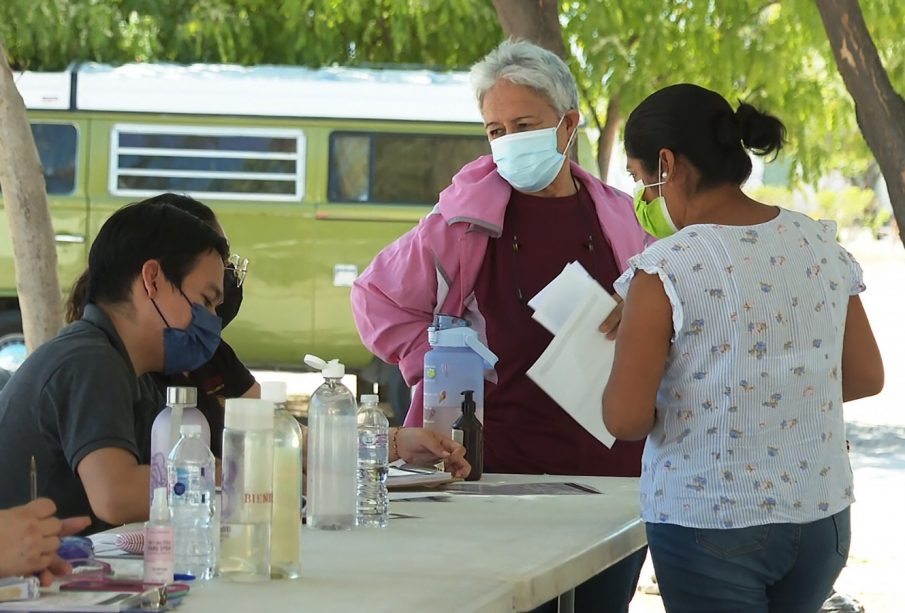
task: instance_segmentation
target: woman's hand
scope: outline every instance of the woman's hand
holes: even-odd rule
[[[90,519],[86,517],[71,518],[66,520],[60,520],[53,516],[56,511],[55,503],[46,498],[39,498],[27,504],[0,512],[0,577],[39,573],[42,585],[46,586],[53,582],[53,574],[65,574],[68,570],[68,565],[55,554],[60,544],[59,537],[74,534],[86,528],[90,523]]]
[[[458,478],[464,478],[470,473],[471,467],[464,457],[466,448],[449,438],[441,436],[432,431],[421,428],[406,428],[398,428],[395,435],[396,447],[399,457],[412,465],[431,465],[443,460],[446,471]]]
[[[617,294],[613,294],[612,297],[616,301],[616,305],[601,324],[599,328],[600,331],[606,334],[606,338],[610,340],[615,340],[618,327],[621,321],[624,303],[621,297]]]

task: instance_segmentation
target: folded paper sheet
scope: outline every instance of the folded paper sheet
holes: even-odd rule
[[[564,271],[528,303],[535,309],[534,318],[554,333],[553,341],[526,374],[583,427],[609,448],[616,440],[605,428],[602,417],[602,397],[613,363],[615,343],[598,330],[599,326],[616,305],[615,301],[576,261],[565,267]]]

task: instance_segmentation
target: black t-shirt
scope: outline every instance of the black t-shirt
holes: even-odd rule
[[[185,386],[198,388],[198,408],[207,419],[211,433],[211,450],[218,459],[222,456],[222,434],[224,426],[224,408],[226,398],[239,398],[248,391],[255,382],[254,377],[239,359],[233,350],[225,341],[221,342],[210,361],[192,373],[167,376],[155,373],[150,376],[164,395],[168,386]]]
[[[41,346],[23,363],[0,393],[0,474],[4,475],[0,495],[0,509],[23,504],[29,500],[29,469],[32,455],[36,461],[38,495],[50,498],[56,503],[58,516],[90,515],[93,521],[88,531],[93,532],[109,527],[92,514],[86,493],[77,473],[77,468],[82,459],[97,449],[113,447],[127,450],[141,463],[146,463],[151,423],[163,400],[156,390],[142,386],[136,376],[124,345],[106,314],[97,306],[88,304],[82,319],[66,327],[57,337]]]

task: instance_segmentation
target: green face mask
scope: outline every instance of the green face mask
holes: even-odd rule
[[[658,238],[665,238],[675,233],[677,229],[670,216],[661,190],[657,198],[648,203],[643,200],[644,190],[649,187],[660,187],[665,181],[649,184],[637,181],[634,196],[634,205],[636,216],[642,228],[651,235]]]

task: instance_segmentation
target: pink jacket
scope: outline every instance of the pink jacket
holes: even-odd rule
[[[440,195],[438,204],[418,225],[380,252],[355,282],[351,294],[353,316],[364,345],[378,357],[391,364],[398,364],[407,383],[414,386],[411,406],[405,421],[407,425],[421,425],[423,405],[421,387],[424,354],[430,350],[426,332],[437,313],[466,317],[484,338],[484,322],[475,300],[473,291],[486,251],[489,238],[500,236],[512,188],[497,172],[489,154],[464,166]],[[642,251],[649,237],[640,227],[635,217],[631,200],[627,195],[604,184],[573,162],[571,171],[589,191],[604,233],[610,243],[620,270],[624,270],[630,257]]]

